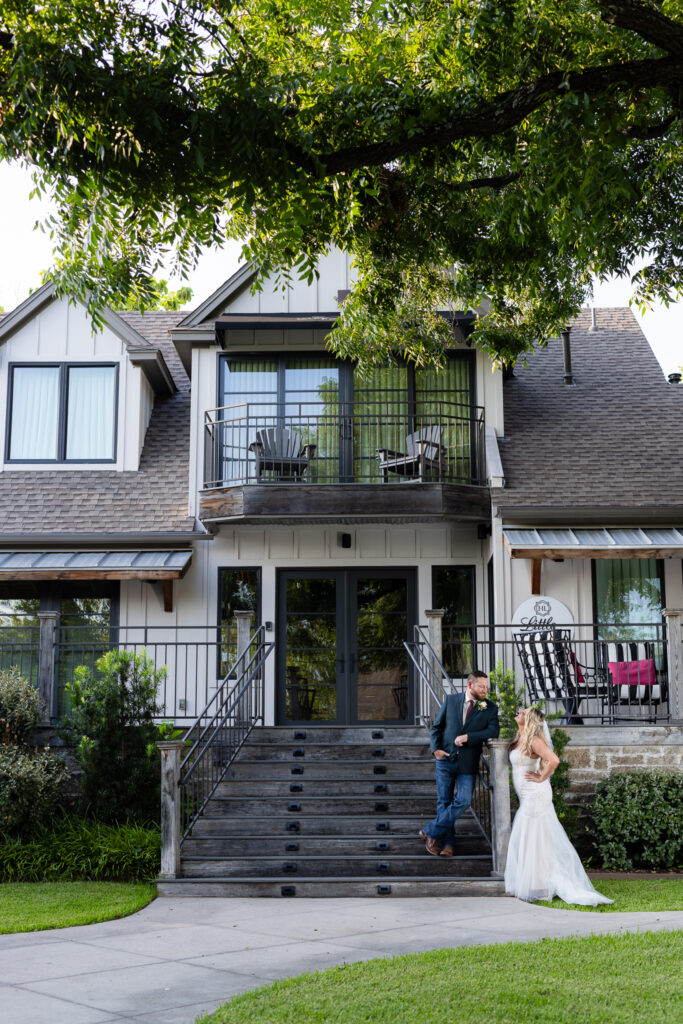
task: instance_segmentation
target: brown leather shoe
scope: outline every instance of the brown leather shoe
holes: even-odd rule
[[[419,835],[425,842],[426,851],[430,854],[435,856],[439,856],[442,848],[441,842],[430,837],[421,829]]]
[[[447,857],[454,857],[455,853],[454,847],[450,844],[446,844],[440,852],[440,856]]]

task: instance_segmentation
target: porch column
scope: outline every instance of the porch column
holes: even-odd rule
[[[50,725],[53,718],[57,713],[55,687],[55,657],[56,635],[59,619],[59,613],[55,611],[38,612],[39,626],[38,670],[37,677],[39,693],[44,705],[44,720],[42,724]]]
[[[428,621],[428,637],[431,648],[441,664],[443,664],[443,618],[445,613],[445,609],[432,609],[424,611]],[[441,671],[430,654],[429,659],[432,670],[437,678],[441,678]]]
[[[678,609],[664,609],[663,614],[666,620],[667,632],[666,642],[670,716],[673,722],[683,722],[683,640],[681,618],[682,612]]]
[[[158,741],[157,746],[161,754],[161,855],[160,878],[177,878],[180,873],[180,836],[182,824],[181,803],[179,785],[180,765],[185,744],[184,740]]]
[[[253,611],[247,610],[239,610],[234,613],[237,621],[237,651],[236,674],[238,686],[241,681],[249,661],[249,646],[252,630]],[[254,709],[249,707],[249,694],[239,700],[239,707],[237,711],[237,718],[242,722],[246,722],[252,719]],[[257,699],[254,694],[253,700]]]
[[[509,768],[509,739],[497,739],[487,741],[490,754],[490,776],[492,789],[491,802],[491,834],[493,866],[493,875],[502,878],[504,873],[511,829],[511,818]]]

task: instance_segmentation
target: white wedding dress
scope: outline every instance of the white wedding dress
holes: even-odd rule
[[[518,747],[509,753],[514,787],[519,799],[520,805],[513,822],[504,877],[506,892],[526,901],[549,900],[556,895],[569,904],[594,905],[613,902],[596,891],[587,876],[577,854],[558,819],[553,806],[550,780],[539,783],[525,780],[525,771],[539,771],[540,759],[525,758]]]

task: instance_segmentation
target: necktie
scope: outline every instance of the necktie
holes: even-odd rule
[[[474,705],[474,700],[470,700],[468,703],[467,711],[466,712],[465,719],[466,721],[469,717],[473,709]]]

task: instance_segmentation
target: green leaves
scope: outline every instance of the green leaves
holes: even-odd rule
[[[139,282],[154,275],[169,253],[186,273],[204,248],[236,237],[262,276],[312,278],[317,260],[333,245],[346,249],[354,257],[359,283],[330,342],[339,352],[374,361],[396,350],[417,361],[438,360],[449,339],[433,309],[488,309],[473,338],[500,362],[513,361],[560,329],[586,299],[591,274],[620,273],[643,250],[648,262],[634,283],[643,302],[679,291],[681,282],[683,26],[677,5],[581,0],[456,1],[444,6],[417,0],[336,0],[250,0],[239,6],[193,0],[147,6],[75,0],[69,6],[4,0],[1,24],[12,44],[0,51],[0,159],[24,159],[38,168],[40,188],[54,196],[59,212],[49,225],[55,244],[54,276],[59,287],[88,300],[93,313],[104,304],[121,305],[131,292],[150,302]]]

